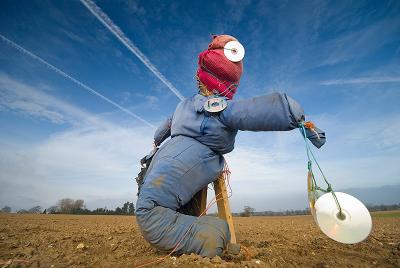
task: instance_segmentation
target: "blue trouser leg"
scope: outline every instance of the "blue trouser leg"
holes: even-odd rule
[[[182,214],[167,208],[157,206],[149,210],[142,210],[137,212],[137,221],[146,240],[155,247],[161,250],[170,251],[179,243],[175,253],[181,254],[186,253],[195,253],[204,256],[211,257],[222,254],[223,250],[226,246],[230,239],[229,227],[226,222],[216,217],[207,216],[197,217]],[[186,233],[190,227],[189,234]]]

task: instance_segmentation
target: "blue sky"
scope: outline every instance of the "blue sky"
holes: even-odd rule
[[[308,119],[327,132],[327,144],[315,153],[334,187],[339,189],[373,187],[400,183],[400,45],[400,1],[162,1],[95,1],[98,5],[171,84],[187,97],[197,92],[194,78],[198,54],[207,47],[211,34],[230,34],[238,38],[245,48],[244,71],[236,100],[283,90],[303,105]],[[137,162],[151,147],[153,129],[113,106],[6,43],[0,39],[0,206],[9,205],[16,209],[40,205],[47,208],[63,197],[84,198],[89,208],[106,206],[112,208],[126,200],[136,201],[136,186],[133,180],[139,169]],[[154,125],[173,113],[179,99],[79,1],[4,1],[0,2],[0,34],[21,46]],[[231,200],[233,209],[238,211],[245,205],[252,205],[256,210],[298,208],[306,207],[306,157],[301,137],[297,131],[283,133],[242,133],[238,135],[235,151],[227,156],[232,172],[231,184],[233,192]]]

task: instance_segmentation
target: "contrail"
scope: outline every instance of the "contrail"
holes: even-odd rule
[[[29,51],[0,34],[0,38],[5,42],[21,52],[26,55],[27,55],[43,64],[50,69],[54,71],[60,75],[66,78],[88,91],[97,96],[101,98],[107,102],[113,105],[122,111],[142,122],[155,129],[155,126],[146,120],[116,103],[90,87],[79,81],[68,74],[57,68],[38,56]]]
[[[80,0],[84,6],[110,31],[115,36],[135,55],[141,60],[143,64],[173,92],[180,100],[184,99],[183,95],[180,92],[150,61],[130,40],[122,31],[94,2],[90,0]]]

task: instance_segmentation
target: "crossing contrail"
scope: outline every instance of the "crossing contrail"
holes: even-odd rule
[[[83,5],[115,36],[136,56],[141,60],[144,65],[174,93],[180,100],[184,99],[183,95],[180,92],[149,60],[130,40],[122,31],[94,2],[90,0],[80,0]]]
[[[81,82],[63,71],[54,66],[38,56],[29,51],[0,34],[0,38],[5,42],[21,52],[26,55],[43,64],[50,69],[62,76],[66,78],[88,91],[93,94],[97,96],[116,107],[122,111],[142,122],[151,127],[155,129],[155,126],[146,120],[116,103],[103,95],[97,91]]]

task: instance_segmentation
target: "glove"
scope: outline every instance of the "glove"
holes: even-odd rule
[[[312,122],[309,121],[304,123],[303,124],[305,128],[306,136],[315,147],[319,148],[323,146],[325,144],[326,140],[325,132],[316,127]],[[304,133],[302,130],[301,132],[303,135],[304,137]]]

